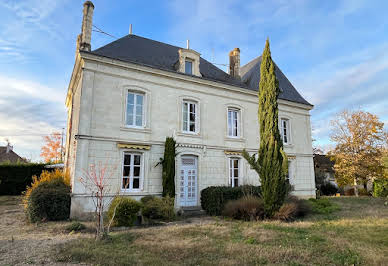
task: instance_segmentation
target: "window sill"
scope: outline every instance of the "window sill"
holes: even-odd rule
[[[194,133],[184,132],[177,132],[177,134],[176,132],[177,136],[190,137],[199,138],[203,137],[198,133]]]
[[[119,128],[121,129],[119,130],[132,132],[145,133],[151,133],[151,129],[149,128],[132,127],[128,126],[123,126]]]
[[[138,195],[140,193],[144,193],[144,191],[140,189],[138,190],[124,190],[122,189],[120,194],[125,195]]]
[[[237,137],[225,137],[225,141],[240,142],[245,142],[245,138]]]
[[[283,142],[283,146],[286,148],[293,148],[294,146],[294,144],[284,144]]]

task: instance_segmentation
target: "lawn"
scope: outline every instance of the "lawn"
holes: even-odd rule
[[[180,224],[167,226],[146,228],[135,228],[127,231],[112,233],[111,239],[99,242],[95,242],[90,236],[69,241],[63,244],[56,245],[51,254],[58,262],[73,263],[81,262],[102,265],[208,265],[212,264],[223,265],[256,265],[267,264],[290,265],[387,265],[388,257],[388,206],[384,206],[384,200],[364,197],[356,198],[340,197],[342,198],[330,198],[330,201],[338,205],[341,209],[329,214],[311,215],[301,220],[290,223],[285,223],[276,221],[254,222],[241,222],[215,218],[207,223]]]

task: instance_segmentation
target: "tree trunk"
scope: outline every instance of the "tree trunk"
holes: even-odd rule
[[[357,198],[359,195],[358,190],[356,177],[354,180],[354,193]]]

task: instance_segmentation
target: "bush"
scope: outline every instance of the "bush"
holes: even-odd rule
[[[133,226],[137,218],[137,216],[141,208],[141,203],[133,199],[128,197],[116,196],[111,203],[107,214],[110,221],[113,216],[113,226]]]
[[[344,195],[347,196],[354,196],[355,195],[354,188],[352,188],[344,190]]]
[[[264,215],[264,205],[263,200],[255,196],[243,196],[242,198],[235,200],[228,201],[225,206],[223,211],[223,215],[236,219],[240,220],[251,221],[255,221],[263,219]]]
[[[147,196],[140,199],[143,204],[142,209],[141,208],[142,212],[143,217],[144,217],[151,220],[159,220],[170,221],[174,219],[175,217],[174,202],[174,198],[168,197],[161,197]]]
[[[25,190],[27,186],[31,184],[33,181],[32,177],[41,175],[42,171],[45,170],[46,164],[24,163],[26,164],[18,163],[16,164],[0,164],[0,195],[19,195]]]
[[[66,184],[60,179],[56,179],[49,181],[41,182],[31,190],[27,199],[27,206],[26,211],[27,217],[30,222],[47,221],[51,221],[64,220],[69,218],[70,212],[70,186]]]
[[[338,205],[330,202],[327,198],[322,198],[320,199],[309,199],[310,202],[312,207],[312,212],[320,214],[329,214],[340,209]]]
[[[373,196],[376,197],[388,197],[388,179],[386,178],[384,179],[376,179],[373,184]]]
[[[336,194],[339,191],[337,186],[330,182],[327,182],[320,186],[321,195],[331,196]]]
[[[274,218],[279,220],[286,221],[292,221],[296,219],[297,218],[303,217],[309,213],[311,212],[311,206],[310,202],[306,200],[300,199],[294,196],[289,196],[286,200],[286,201],[279,210],[279,211],[275,213]]]
[[[367,190],[366,188],[359,188],[358,191],[359,195],[362,196],[370,196],[370,194]]]
[[[218,186],[214,186],[201,190],[201,205],[208,215],[221,215],[225,205],[228,201],[232,200],[236,200],[245,196],[250,195],[260,197],[261,193],[260,187],[254,186],[242,186],[238,187]]]
[[[86,227],[84,224],[83,224],[79,222],[72,222],[71,224],[66,227],[66,230],[70,232],[74,231],[75,232],[81,231],[87,228]]]

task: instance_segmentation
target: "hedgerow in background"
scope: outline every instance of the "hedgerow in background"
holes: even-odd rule
[[[163,197],[167,196],[171,197],[175,197],[175,166],[176,148],[176,144],[175,140],[171,137],[167,137],[165,143],[164,157],[160,159],[160,164],[162,164],[162,169],[163,167],[162,173]]]
[[[33,178],[33,182],[30,187],[29,186],[24,194],[23,201],[27,217],[30,222],[49,221],[64,220],[69,218],[70,212],[70,193],[71,191],[69,175],[57,169],[53,172],[44,171],[39,178],[35,176]]]
[[[243,156],[258,174],[261,182],[262,197],[264,204],[265,217],[270,218],[279,210],[283,203],[288,192],[288,186],[285,178],[287,171],[287,159],[283,149],[283,145],[278,126],[278,105],[277,100],[280,91],[278,81],[275,74],[275,66],[272,60],[270,50],[268,38],[262,56],[262,60],[260,69],[259,100],[258,110],[260,137],[260,146],[257,159],[255,155],[250,155],[244,149]]]
[[[30,185],[33,181],[32,177],[41,175],[42,171],[44,171],[46,164],[26,163],[18,163],[14,164],[8,163],[0,164],[0,195],[19,195],[26,190],[26,187]]]
[[[374,180],[373,185],[373,196],[376,197],[388,197],[388,178],[380,178],[382,179],[378,179]]]

